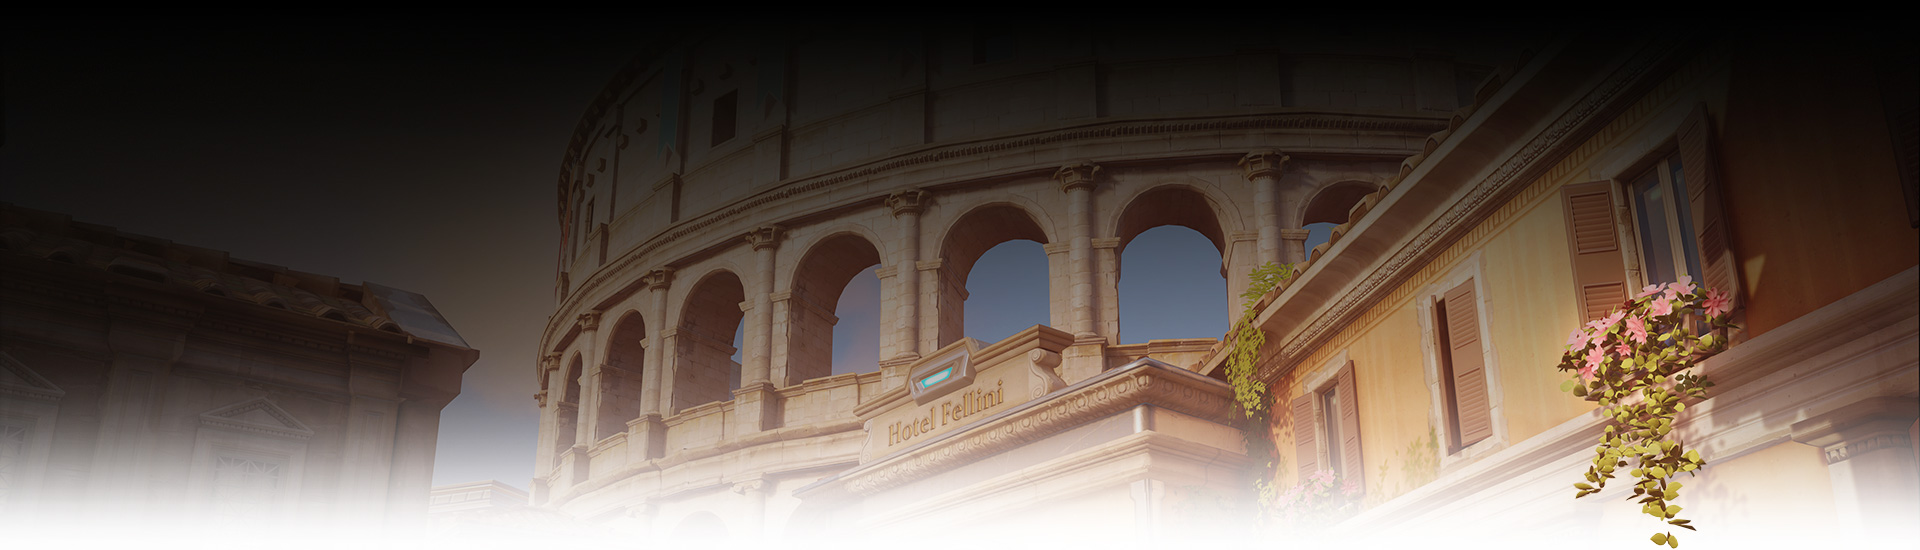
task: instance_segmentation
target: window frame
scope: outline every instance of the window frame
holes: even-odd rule
[[[1442,473],[1510,446],[1507,424],[1504,417],[1503,394],[1499,364],[1492,340],[1488,312],[1493,311],[1494,303],[1486,291],[1484,254],[1477,249],[1447,276],[1430,283],[1422,288],[1416,301],[1416,310],[1421,329],[1424,375],[1430,398],[1429,426],[1443,444],[1439,445]],[[1451,445],[1459,430],[1457,426],[1457,405],[1451,405],[1450,382],[1452,377],[1440,362],[1448,344],[1440,340],[1441,327],[1436,316],[1442,309],[1436,306],[1443,302],[1445,293],[1469,280],[1473,281],[1480,333],[1480,347],[1484,362],[1482,374],[1486,376],[1488,411],[1492,434],[1482,440],[1457,448]]]
[[[1671,257],[1667,259],[1674,267],[1676,277],[1690,277],[1697,283],[1703,282],[1703,263],[1694,231],[1690,208],[1683,212],[1679,200],[1688,198],[1684,189],[1676,186],[1672,178],[1672,162],[1679,161],[1680,153],[1677,143],[1670,141],[1647,151],[1642,160],[1621,171],[1619,177],[1612,178],[1628,217],[1621,240],[1631,245],[1630,257],[1635,261],[1629,268],[1630,295],[1637,293],[1637,289],[1656,282],[1650,268],[1648,247],[1643,238],[1641,223],[1646,212],[1641,205],[1638,187],[1645,176],[1654,175],[1659,185],[1668,196],[1661,221],[1668,234],[1667,249]]]
[[[1330,470],[1345,479],[1344,464],[1335,460],[1343,458],[1337,450],[1338,442],[1330,439],[1340,434],[1335,426],[1339,421],[1339,411],[1328,409],[1326,394],[1338,394],[1339,372],[1350,363],[1348,350],[1343,350],[1306,377],[1300,387],[1313,396],[1311,400],[1314,413],[1313,428],[1315,435],[1315,457],[1320,470]],[[1357,399],[1357,396],[1340,396],[1336,398]]]

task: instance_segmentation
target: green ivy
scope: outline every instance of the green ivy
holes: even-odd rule
[[[1241,430],[1249,458],[1258,466],[1252,474],[1252,483],[1263,521],[1270,512],[1267,507],[1280,496],[1272,483],[1272,475],[1279,465],[1270,431],[1271,421],[1267,386],[1255,376],[1260,350],[1265,345],[1265,333],[1253,325],[1259,300],[1270,291],[1295,274],[1292,264],[1276,264],[1270,262],[1255,269],[1249,274],[1250,286],[1242,295],[1242,313],[1229,333],[1234,342],[1225,364],[1226,375],[1245,419]]]
[[[1711,384],[1699,375],[1685,372],[1706,357],[1722,349],[1727,342],[1714,332],[1729,327],[1730,296],[1716,289],[1699,289],[1684,277],[1679,282],[1647,286],[1639,295],[1625,302],[1624,307],[1573,332],[1558,369],[1576,373],[1573,379],[1562,382],[1561,389],[1598,404],[1611,423],[1605,427],[1584,481],[1574,485],[1577,498],[1600,492],[1620,469],[1636,480],[1631,497],[1643,505],[1640,511],[1673,526],[1695,531],[1689,520],[1677,517],[1683,508],[1675,504],[1683,484],[1671,479],[1681,473],[1695,474],[1705,463],[1697,451],[1689,449],[1674,431],[1675,416],[1686,408],[1683,398],[1704,399]],[[1652,535],[1653,544],[1678,548],[1677,538],[1670,531]]]

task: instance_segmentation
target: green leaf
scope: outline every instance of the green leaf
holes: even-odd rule
[[[1667,545],[1671,548],[1677,548],[1678,546],[1677,538],[1669,533],[1668,538]]]
[[[1585,490],[1589,490],[1593,489],[1593,486],[1587,483],[1576,483],[1574,486],[1578,489]]]
[[[1659,478],[1663,478],[1668,477],[1668,472],[1663,468],[1657,466],[1652,468],[1650,472],[1653,477]]]
[[[1651,538],[1652,542],[1657,545],[1666,544],[1668,539],[1668,535],[1664,533],[1655,533]]]
[[[1677,505],[1670,505],[1665,508],[1666,517],[1671,518],[1677,516],[1682,508]]]
[[[1560,387],[1561,391],[1565,392],[1572,391],[1576,384],[1575,380],[1569,380],[1563,381]]]

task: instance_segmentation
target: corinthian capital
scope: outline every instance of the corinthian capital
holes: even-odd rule
[[[1101,167],[1090,162],[1081,162],[1081,163],[1065,165],[1058,169],[1053,177],[1060,182],[1063,191],[1068,191],[1078,188],[1084,187],[1090,190],[1095,186],[1095,178]]]
[[[596,310],[580,314],[577,318],[578,325],[581,330],[586,331],[596,330],[600,324],[601,312]]]
[[[776,245],[784,232],[781,227],[770,225],[757,227],[748,231],[744,236],[754,250],[758,250],[772,247]]]
[[[892,211],[893,215],[898,216],[909,213],[917,214],[924,212],[925,208],[930,201],[931,193],[917,189],[893,193],[887,197],[886,204]]]
[[[1290,160],[1289,156],[1272,151],[1256,151],[1248,154],[1237,162],[1245,172],[1245,176],[1249,181],[1261,177],[1277,177],[1281,168]]]
[[[663,289],[671,282],[674,271],[672,268],[660,268],[648,272],[643,275],[641,279],[644,284],[649,288],[659,288]]]

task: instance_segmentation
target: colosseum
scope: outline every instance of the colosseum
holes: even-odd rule
[[[1220,378],[1196,373],[1220,338],[1125,341],[1120,322],[1120,254],[1137,235],[1167,224],[1191,228],[1212,244],[1226,288],[1217,305],[1222,318],[1237,318],[1250,271],[1266,264],[1307,260],[1309,224],[1343,224],[1482,101],[1540,37],[1293,29],[1263,32],[1108,27],[876,26],[793,30],[738,26],[700,30],[649,46],[605,86],[576,126],[557,181],[561,244],[554,314],[543,331],[538,376],[541,419],[532,493],[533,504],[616,529],[653,536],[769,537],[828,532],[891,533],[974,520],[1014,526],[1076,521],[1114,536],[1194,527],[1226,512],[1248,466],[1230,389]],[[1043,244],[1048,321],[992,343],[964,334],[970,273],[986,251],[1011,240]],[[833,334],[842,290],[862,275],[879,277],[878,356],[852,372],[834,374]]]

